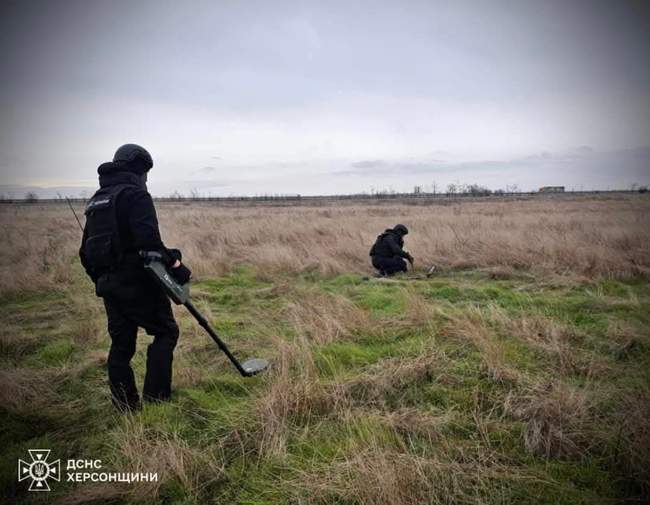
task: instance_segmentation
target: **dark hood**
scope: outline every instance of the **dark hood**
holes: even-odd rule
[[[120,184],[131,184],[146,190],[146,174],[142,175],[127,171],[124,170],[124,166],[122,164],[111,162],[107,162],[100,165],[97,170],[99,177],[99,181],[100,187],[105,187]]]

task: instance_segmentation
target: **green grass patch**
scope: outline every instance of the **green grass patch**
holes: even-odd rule
[[[40,366],[44,367],[51,366],[60,365],[69,360],[75,351],[75,345],[69,340],[55,340],[57,341],[50,342],[38,349],[29,359],[30,365],[37,367]]]
[[[26,458],[28,448],[51,448],[58,458],[93,456],[118,466],[121,456],[114,437],[127,435],[130,427],[141,428],[152,441],[173,439],[188,449],[183,458],[196,454],[215,457],[224,471],[204,486],[189,471],[189,461],[175,460],[179,470],[164,476],[159,496],[149,502],[126,497],[123,503],[220,503],[247,504],[309,502],[310,495],[301,487],[311,478],[313,486],[333,484],[326,479],[357,454],[386,454],[439,464],[465,473],[457,480],[466,496],[483,503],[592,504],[642,501],[640,484],[612,463],[615,452],[624,450],[617,440],[626,403],[647,394],[650,374],[650,287],[641,280],[548,284],[525,274],[494,280],[488,273],[468,271],[442,274],[427,280],[376,280],[352,273],[326,277],[314,271],[298,275],[265,276],[251,268],[239,267],[229,274],[197,283],[192,289],[198,306],[211,311],[214,326],[239,356],[270,357],[273,366],[267,374],[249,379],[241,378],[192,320],[183,317],[182,333],[175,364],[178,381],[169,403],[148,404],[130,419],[114,414],[109,401],[105,367],[98,355],[108,347],[109,340],[80,340],[66,305],[74,302],[69,293],[36,293],[3,295],[0,312],[5,318],[2,364],[8,385],[14,376],[20,380],[10,393],[30,398],[32,384],[24,369],[32,370],[35,378],[45,367],[59,372],[50,391],[54,402],[32,410],[9,406],[0,410],[4,456],[0,467],[1,499],[8,502],[41,503],[15,477],[17,458]],[[585,394],[589,402],[588,426],[597,442],[576,457],[532,455],[526,448],[527,419],[513,414],[514,407],[548,384],[563,384]],[[341,315],[324,313],[331,307],[308,307],[323,324],[351,325],[327,343],[304,342],[301,327],[286,314],[305,296],[329,295],[344,297],[357,307]],[[551,336],[514,335],[509,319],[529,317],[551,322]],[[141,332],[133,364],[140,389],[146,366],[146,347],[152,338]],[[500,379],[491,374],[484,353],[491,346],[515,378]],[[566,405],[540,405],[536,420],[547,432]],[[353,491],[334,488],[322,492],[333,503],[359,503]],[[563,367],[552,345],[552,330],[557,326],[560,348],[577,368]],[[487,326],[478,336],[489,339],[485,347],[469,333],[475,324]],[[53,496],[64,496],[78,485],[60,485]],[[365,311],[363,324],[356,326],[350,315]],[[576,436],[565,423],[560,425],[565,437]],[[471,323],[455,331],[454,324]],[[342,480],[355,478],[352,470]]]

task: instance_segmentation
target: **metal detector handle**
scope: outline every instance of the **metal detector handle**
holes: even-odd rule
[[[230,351],[224,342],[219,337],[210,326],[208,322],[198,311],[194,306],[189,299],[184,302],[185,306],[198,322],[208,333],[218,346],[226,355],[242,376],[247,377],[254,375],[254,374],[246,371]]]
[[[144,267],[162,287],[175,304],[182,305],[189,300],[189,282],[183,285],[178,282],[164,265],[162,256],[159,252],[153,251],[139,251],[140,256],[144,261]]]

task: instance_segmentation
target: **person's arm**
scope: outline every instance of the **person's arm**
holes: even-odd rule
[[[172,269],[173,274],[183,285],[191,276],[191,271],[181,263],[182,257],[181,252],[177,249],[168,249],[162,241],[160,234],[157,216],[153,201],[149,193],[145,191],[139,191],[131,195],[129,203],[129,225],[134,241],[134,245],[137,250],[154,251],[160,252],[167,267]]]
[[[385,239],[394,257],[395,256],[399,256],[407,259],[411,256],[401,248],[396,239],[392,234],[387,234],[386,239]]]
[[[151,196],[145,191],[138,191],[130,194],[127,203],[129,208],[128,213],[128,223],[130,231],[134,241],[135,248],[139,250],[157,251],[164,255],[166,261],[170,260],[168,251],[161,239],[156,211]]]

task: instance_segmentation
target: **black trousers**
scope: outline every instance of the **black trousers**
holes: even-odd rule
[[[108,331],[112,341],[108,359],[108,374],[113,403],[120,409],[131,409],[139,406],[139,396],[130,362],[135,353],[138,327],[144,328],[146,332],[154,338],[147,351],[146,372],[142,396],[146,400],[163,400],[169,398],[171,390],[173,351],[179,337],[179,330],[172,313],[170,301],[161,289],[147,289],[145,293],[133,300],[107,296],[103,298],[108,322]]]
[[[407,272],[407,266],[405,260],[400,257],[396,257],[388,258],[383,257],[373,256],[372,261],[373,266],[383,275],[390,275],[394,274],[398,272]]]

